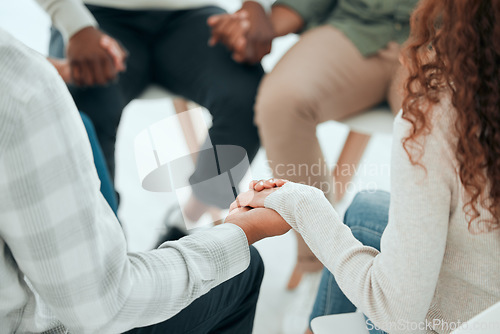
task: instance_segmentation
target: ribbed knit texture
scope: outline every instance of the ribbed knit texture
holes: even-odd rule
[[[399,115],[395,121],[391,168],[391,200],[388,225],[382,237],[380,252],[373,248],[364,246],[354,238],[350,230],[342,221],[321,191],[308,186],[292,183],[288,183],[266,199],[265,206],[276,210],[303,238],[317,256],[334,275],[339,285],[349,299],[379,327],[390,333],[448,333],[459,325],[500,300],[500,230],[484,234],[470,234],[463,210],[464,192],[457,174],[453,132],[453,109],[445,98],[442,104],[434,108],[433,127],[430,135],[420,138],[419,143],[423,149],[420,161],[425,167],[412,165],[402,145],[402,139],[406,137],[411,125]],[[481,214],[488,217],[488,213],[482,209]]]

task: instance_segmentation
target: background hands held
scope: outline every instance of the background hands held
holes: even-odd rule
[[[272,41],[276,35],[273,28],[271,21],[264,9],[259,3],[252,1],[245,1],[240,10],[233,14],[225,14],[213,16],[209,18],[207,23],[212,29],[212,37],[208,43],[212,46],[219,42],[225,45],[229,50],[233,52],[234,61],[253,64],[260,62],[263,57],[271,51]]]
[[[116,78],[117,74],[126,69],[125,62],[128,53],[123,49],[117,41],[94,27],[86,27],[74,34],[69,40],[66,53],[70,68],[71,81],[75,84],[81,86],[103,85]]]

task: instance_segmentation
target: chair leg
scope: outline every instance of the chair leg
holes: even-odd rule
[[[335,203],[341,200],[345,194],[348,184],[354,175],[358,165],[362,157],[371,137],[370,135],[359,133],[351,130],[348,135],[341,153],[335,166],[332,172],[334,180],[335,194]]]
[[[184,115],[184,117],[179,117],[179,121],[185,138],[186,143],[190,152],[194,163],[196,163],[197,155],[200,147],[200,143],[195,129],[194,121],[190,115]],[[174,98],[173,101],[174,107],[177,115],[181,114],[189,109],[188,102],[187,100],[180,98]],[[222,222],[222,215],[221,211],[217,208],[210,208],[208,211],[212,218],[212,221],[217,225]]]
[[[195,163],[199,147],[200,146],[197,137],[193,120],[190,115],[186,114],[179,118],[180,125],[182,130],[184,134],[185,140],[192,157],[192,158]],[[179,98],[174,98],[173,103],[175,110],[176,114],[178,115],[188,110],[188,103],[185,99]]]

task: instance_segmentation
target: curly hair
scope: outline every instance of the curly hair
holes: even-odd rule
[[[415,144],[418,137],[423,136],[431,131],[429,117],[432,107],[439,102],[443,92],[450,94],[451,102],[456,112],[454,130],[457,138],[456,155],[459,176],[467,197],[463,209],[468,221],[469,231],[474,232],[480,225],[479,232],[486,232],[500,228],[500,56],[500,0],[421,0],[411,17],[411,34],[404,50],[404,63],[409,73],[405,86],[405,95],[403,103],[403,117],[413,125],[408,137],[403,140],[403,145],[413,165],[419,163],[410,152],[410,145]],[[479,207],[487,209],[493,218],[481,217]]]

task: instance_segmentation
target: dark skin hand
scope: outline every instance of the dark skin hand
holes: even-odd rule
[[[83,86],[104,85],[113,80],[117,77],[118,73],[125,70],[125,62],[127,55],[126,51],[120,46],[118,42],[94,27],[85,27],[70,37],[68,44],[66,53],[70,70],[70,81],[76,85]]]
[[[233,52],[233,59],[238,62],[253,64],[260,62],[263,57],[271,51],[272,42],[276,35],[270,18],[260,4],[252,1],[247,1],[243,3],[242,8],[233,14],[227,14],[215,15],[209,18],[207,22],[212,29],[212,37],[208,43],[212,46],[220,42]]]

